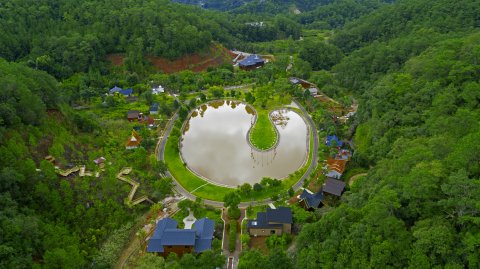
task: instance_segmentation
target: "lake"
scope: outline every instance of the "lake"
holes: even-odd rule
[[[238,101],[215,101],[201,106],[192,112],[189,118],[184,125],[180,151],[183,159],[191,171],[211,182],[222,185],[235,186],[245,183],[253,184],[260,181],[264,177],[282,179],[302,167],[307,160],[309,147],[308,126],[302,117],[294,111],[285,109],[274,111],[271,117],[274,121],[280,136],[279,142],[276,149],[264,152],[253,149],[247,141],[247,133],[250,128],[255,116],[254,110],[249,106]]]

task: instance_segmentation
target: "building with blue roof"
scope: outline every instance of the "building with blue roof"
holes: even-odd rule
[[[211,248],[215,224],[213,220],[206,218],[198,219],[193,225],[194,229],[178,229],[177,226],[178,222],[170,218],[166,218],[159,221],[155,230],[151,238],[149,239],[146,252],[157,253],[163,256],[168,256],[169,253],[173,252],[179,255],[186,253],[192,253],[190,252],[200,253]]]
[[[343,142],[335,135],[333,135],[329,136],[331,135],[327,136],[325,144],[328,146],[331,146],[333,141],[335,141],[337,146],[340,147],[344,146],[343,145]]]
[[[119,87],[115,86],[109,90],[109,93],[112,94],[122,91],[123,89]]]
[[[127,97],[132,95],[133,93],[133,89],[131,88],[127,89],[124,89],[118,92],[121,94]]]
[[[150,110],[149,111],[151,115],[155,115],[159,113],[159,103],[154,103],[150,106]]]
[[[251,54],[241,61],[240,60],[239,65],[240,69],[245,70],[251,70],[262,66],[265,64],[265,60],[260,56],[256,54]]]
[[[291,228],[293,221],[292,212],[290,208],[286,207],[280,207],[276,209],[268,208],[267,207],[266,212],[258,212],[256,219],[248,221],[247,226],[248,232],[253,236],[269,236],[274,234],[277,235],[281,235],[285,233],[291,234]]]

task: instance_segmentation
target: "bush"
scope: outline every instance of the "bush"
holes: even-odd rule
[[[231,252],[235,251],[236,243],[237,224],[237,221],[233,220],[230,221],[229,230],[230,228],[229,235],[229,248],[230,252]]]
[[[241,213],[239,208],[237,207],[229,207],[228,210],[228,215],[229,219],[234,220],[236,220],[240,218]]]

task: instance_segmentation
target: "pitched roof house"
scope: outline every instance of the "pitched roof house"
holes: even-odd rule
[[[335,178],[339,179],[343,174],[345,170],[347,162],[347,160],[330,159],[332,158],[326,160],[327,164],[325,167],[326,171],[326,176],[328,177]]]
[[[154,115],[158,114],[159,110],[159,103],[153,103],[150,107],[150,111],[149,109],[150,114]]]
[[[308,88],[308,90],[313,97],[317,96],[319,91],[318,88],[314,87],[310,87],[312,88]]]
[[[139,147],[142,139],[138,133],[134,130],[132,130],[132,133],[129,139],[126,143],[125,145],[126,149],[134,149]]]
[[[111,94],[115,94],[114,93],[122,91],[123,89],[119,87],[115,86],[109,90],[110,95]]]
[[[299,196],[299,202],[305,209],[310,210],[308,209],[313,209],[321,207],[324,196],[322,189],[318,192],[317,193],[313,193],[306,189],[304,189],[302,193]]]
[[[267,208],[266,212],[258,212],[256,220],[249,220],[247,224],[247,228],[250,235],[255,236],[267,236],[275,234],[280,235],[284,233],[291,234],[291,228],[293,220],[292,216],[292,212],[290,208],[286,207],[280,207],[276,209]]]
[[[327,137],[325,143],[327,146],[331,146],[333,141],[335,141],[337,146],[340,147],[341,147],[343,146],[343,142],[335,135],[330,135],[328,136]]]
[[[163,256],[168,256],[168,254],[173,252],[179,255],[192,252],[200,253],[211,248],[214,230],[214,221],[205,217],[194,222],[193,229],[178,229],[177,226],[178,222],[170,218],[164,218],[158,222],[154,233],[148,242],[147,248],[147,252],[158,253]]]
[[[138,120],[141,119],[141,115],[140,111],[136,110],[129,110],[127,113],[127,117],[128,121]]]
[[[152,87],[152,93],[153,95],[157,95],[161,93],[164,93],[165,92],[164,88],[160,85]]]
[[[132,95],[133,93],[133,89],[131,88],[128,89],[120,90],[119,93],[127,97]]]
[[[251,70],[262,66],[265,64],[265,60],[260,56],[256,54],[252,54],[250,55],[241,61],[240,60],[239,65],[240,69],[245,70]]]
[[[326,193],[334,195],[340,197],[344,191],[345,189],[346,183],[343,181],[338,180],[333,178],[327,178],[327,179],[323,185],[322,188],[323,192]]]

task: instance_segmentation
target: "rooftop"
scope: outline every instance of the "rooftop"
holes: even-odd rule
[[[170,218],[166,218],[159,221],[153,235],[150,239],[147,246],[147,252],[164,252],[164,246],[194,246],[195,252],[202,252],[211,248],[211,243],[213,238],[214,228],[214,221],[207,218],[203,218],[196,221],[193,229],[178,229],[177,226],[178,222]]]
[[[335,179],[331,178],[327,178],[327,179],[323,186],[323,192],[332,194],[336,196],[341,196],[345,188],[346,184],[344,181],[342,181]]]
[[[267,208],[266,212],[258,212],[256,220],[250,220],[247,224],[247,228],[277,228],[282,227],[283,224],[292,224],[292,212],[290,208],[286,207],[280,207],[276,209]]]
[[[343,142],[335,135],[331,135],[327,136],[325,144],[328,146],[331,146],[332,145],[332,141],[336,141],[336,145],[339,147],[342,147],[343,146]]]
[[[255,65],[259,63],[263,63],[265,62],[263,58],[260,56],[256,54],[252,54],[250,55],[241,61],[239,63],[240,66],[251,66]]]
[[[306,189],[304,189],[299,198],[304,200],[309,207],[313,208],[317,208],[323,200],[324,197],[323,192],[322,190],[316,193],[311,193]]]

